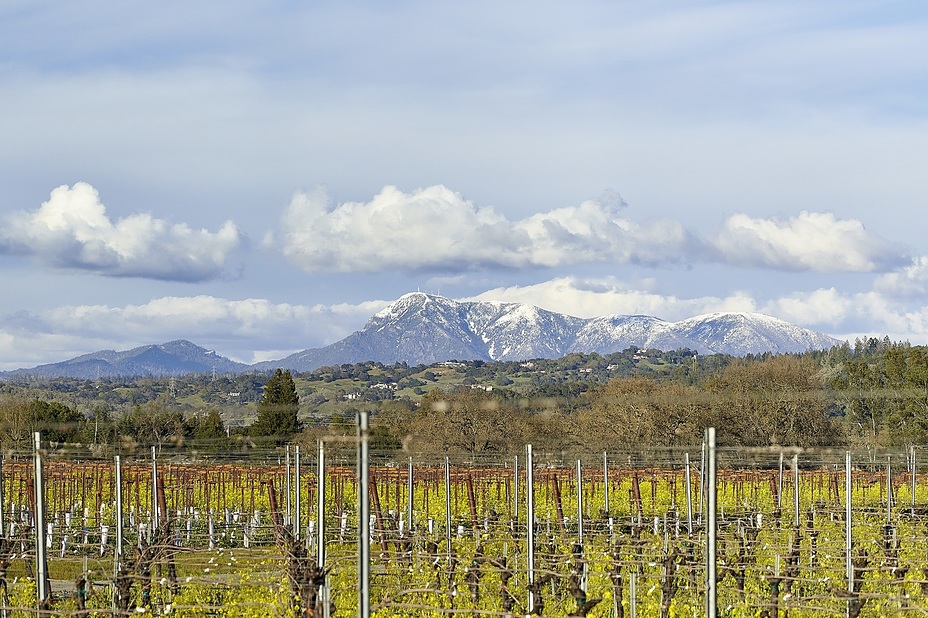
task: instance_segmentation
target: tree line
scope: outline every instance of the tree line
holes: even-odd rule
[[[416,403],[394,401],[380,406],[373,422],[382,445],[411,450],[454,451],[470,453],[516,452],[527,442],[552,451],[596,451],[632,448],[636,446],[670,447],[699,445],[705,427],[715,426],[720,445],[752,447],[840,447],[861,448],[902,447],[928,443],[928,348],[872,338],[822,351],[780,355],[766,354],[739,358],[686,356],[668,372],[651,375],[644,373],[615,378],[599,384],[565,382],[543,385],[528,395],[503,388],[487,389],[463,386],[451,391],[432,390]]]
[[[158,450],[252,448],[294,441],[312,444],[322,435],[355,433],[354,417],[359,409],[371,411],[373,448],[382,451],[458,452],[467,454],[516,452],[527,442],[549,450],[612,450],[643,445],[667,447],[699,445],[705,426],[716,426],[720,445],[770,448],[776,446],[874,448],[928,444],[928,348],[872,338],[822,351],[793,354],[732,357],[724,355],[700,356],[688,350],[654,354],[642,365],[646,351],[631,349],[619,356],[573,354],[562,359],[511,363],[462,362],[429,367],[384,366],[370,363],[332,367],[301,375],[278,369],[255,386],[255,414],[251,424],[229,426],[229,409],[218,402],[190,408],[165,395],[117,411],[101,402],[82,410],[55,397],[57,390],[19,392],[7,385],[0,389],[0,441],[4,449],[28,449],[33,431],[41,431],[49,442],[106,450],[127,450],[155,446]],[[385,384],[394,378],[422,392],[413,397],[378,388],[376,399],[343,401],[323,414],[313,384],[362,379]],[[460,372],[460,379],[450,387],[439,381],[441,372]]]
[[[253,424],[233,434],[225,425],[219,409],[215,407],[185,412],[165,397],[134,406],[119,415],[114,415],[106,405],[97,405],[85,415],[64,403],[19,395],[0,395],[0,442],[5,450],[26,450],[31,446],[34,433],[41,432],[45,442],[53,446],[61,445],[80,446],[92,452],[120,451],[129,452],[142,448],[155,447],[158,452],[191,449],[210,451],[223,450],[236,445],[247,447],[262,443],[279,444],[291,438],[300,431],[301,424],[298,418],[299,400],[291,373],[278,369],[267,381],[257,406],[258,416]]]

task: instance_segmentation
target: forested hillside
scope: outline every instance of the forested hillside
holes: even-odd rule
[[[928,348],[892,342],[884,337],[805,354],[734,357],[726,355],[700,356],[686,349],[669,352],[630,349],[609,356],[574,354],[555,360],[520,362],[446,362],[428,366],[370,363],[324,367],[310,373],[286,375],[298,397],[298,421],[277,432],[265,422],[255,424],[259,405],[271,405],[264,388],[272,374],[255,373],[242,375],[193,374],[176,378],[127,380],[19,379],[0,383],[0,440],[5,449],[27,448],[32,431],[41,430],[51,440],[101,452],[123,452],[141,448],[213,450],[233,446],[246,449],[288,440],[310,444],[326,433],[353,433],[353,419],[359,409],[372,412],[377,450],[512,452],[529,442],[551,450],[610,450],[634,445],[679,446],[699,444],[704,426],[717,426],[720,444],[755,446],[826,446],[881,447],[928,443]]]

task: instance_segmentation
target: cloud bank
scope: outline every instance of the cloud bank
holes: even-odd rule
[[[233,300],[206,295],[160,297],[143,304],[118,306],[100,305],[65,305],[38,312],[21,312],[0,317],[0,349],[15,353],[18,358],[6,358],[0,351],[0,370],[20,368],[31,363],[55,362],[101,349],[129,349],[136,346],[182,339],[216,349],[221,354],[246,363],[281,358],[296,351],[328,344],[344,337],[361,327],[368,318],[388,305],[388,301],[372,300],[356,304],[298,305],[253,298]]]
[[[438,185],[407,193],[388,185],[369,201],[333,204],[323,190],[296,194],[282,216],[278,234],[266,237],[266,243],[304,271],[320,273],[407,273],[406,284],[432,270],[430,281],[445,281],[452,289],[497,287],[507,270],[529,277],[533,271],[592,264],[627,265],[654,267],[681,265],[695,271],[698,265],[737,265],[764,271],[877,274],[869,291],[839,291],[833,287],[787,292],[768,290],[761,279],[752,279],[747,290],[730,281],[710,294],[689,296],[658,291],[656,280],[645,279],[631,285],[616,277],[553,277],[536,284],[493,288],[473,298],[527,303],[576,316],[647,314],[673,321],[723,310],[766,313],[841,338],[886,334],[895,339],[928,338],[928,309],[916,306],[928,291],[928,258],[912,259],[902,248],[871,233],[856,219],[838,219],[834,214],[804,211],[791,218],[758,218],[739,213],[729,216],[714,235],[702,239],[674,220],[636,222],[627,216],[628,205],[613,191],[571,206],[532,214],[521,219],[509,218],[492,207],[477,205],[444,186]],[[255,297],[236,300],[211,295],[175,295],[127,305],[74,304],[0,316],[0,349],[17,353],[17,358],[0,358],[0,368],[10,369],[68,358],[103,348],[121,349],[186,337],[242,362],[278,359],[296,351],[331,343],[351,333],[391,301],[371,300],[348,304],[288,304]],[[141,277],[180,281],[201,281],[222,276],[232,253],[243,243],[243,236],[231,221],[215,232],[171,224],[143,213],[111,221],[95,189],[85,182],[56,188],[38,210],[9,215],[0,234],[0,254],[30,255],[55,268],[90,271],[113,277]]]
[[[192,282],[212,279],[225,275],[230,254],[242,244],[244,238],[235,224],[228,220],[217,232],[192,229],[185,224],[172,224],[144,213],[134,214],[113,222],[109,217],[96,189],[87,183],[79,182],[71,187],[62,185],[52,191],[49,199],[33,212],[20,212],[8,215],[0,232],[0,253],[30,255],[47,265],[56,268],[89,271],[112,277],[135,277]]]
[[[124,349],[183,338],[213,349],[230,358],[247,363],[278,359],[300,350],[330,344],[363,327],[363,323],[394,300],[369,300],[354,304],[310,305],[275,303],[262,298],[230,299],[206,295],[162,297],[137,305],[65,305],[37,312],[19,312],[0,317],[0,371],[59,361],[101,349]],[[633,286],[615,277],[588,278],[560,277],[529,285],[494,288],[465,299],[528,303],[553,311],[581,317],[645,314],[674,322],[701,314],[730,311],[763,313],[846,340],[887,335],[895,341],[922,341],[928,338],[928,307],[909,307],[873,290],[854,293],[825,288],[762,297],[738,290],[727,294],[687,297],[650,290],[647,282]]]
[[[484,269],[546,269],[588,264],[631,265],[651,267],[712,263],[795,272],[854,273],[886,272],[909,265],[908,269],[885,277],[881,285],[911,294],[926,287],[924,270],[901,246],[869,233],[858,219],[837,219],[833,213],[803,212],[789,219],[751,217],[740,212],[729,217],[712,239],[703,240],[675,221],[664,219],[640,222],[623,215],[627,205],[615,191],[573,205],[511,220],[490,206],[478,206],[442,184],[407,193],[389,185],[367,202],[346,202],[334,206],[323,189],[295,195],[282,215],[277,235],[267,234],[265,244],[280,251],[290,263],[307,272],[457,272]],[[108,276],[195,282],[231,276],[230,257],[244,243],[244,234],[229,220],[218,231],[196,230],[139,213],[112,222],[95,188],[85,182],[56,188],[38,210],[8,214],[0,231],[0,253],[33,256],[49,267],[94,272]]]
[[[279,243],[280,250],[289,261],[305,271],[377,272],[397,269],[407,271],[494,268],[547,268],[599,263],[662,266],[677,264],[713,263],[787,271],[868,273],[884,271],[912,260],[902,248],[867,231],[858,219],[838,219],[831,213],[806,212],[787,219],[755,218],[741,213],[730,216],[714,239],[700,240],[677,221],[661,220],[640,223],[619,214],[628,206],[614,191],[573,206],[538,213],[512,221],[491,207],[480,207],[441,184],[408,193],[388,185],[369,202],[348,202],[333,206],[323,189],[295,195],[282,217],[278,239],[269,235],[267,244]]]
[[[928,295],[928,257],[922,256],[914,259],[910,264],[893,272],[885,273],[877,279],[874,286],[877,291],[891,297],[905,299],[918,299]]]
[[[928,307],[913,308],[894,302],[876,291],[854,293],[842,292],[832,288],[821,288],[806,292],[794,292],[762,299],[740,291],[724,296],[683,297],[658,293],[630,286],[614,277],[591,279],[563,277],[532,285],[491,289],[471,298],[475,300],[493,300],[528,303],[553,311],[583,317],[592,317],[616,314],[623,315],[645,314],[671,321],[676,321],[703,314],[719,312],[756,312],[766,314],[852,342],[858,337],[883,336],[899,341],[928,339]]]
[[[625,204],[614,192],[573,206],[533,215],[523,220],[511,220],[490,207],[479,207],[443,185],[436,185],[407,194],[389,185],[368,202],[347,202],[333,207],[323,190],[296,194],[282,218],[279,242],[282,253],[295,265],[307,271],[374,272],[392,269],[415,270],[547,267],[610,261],[625,263],[656,264],[679,260],[689,239],[681,224],[665,221],[640,224],[618,216]],[[269,243],[278,242],[271,236]]]
[[[470,299],[475,300],[493,300],[531,304],[553,311],[584,318],[589,318],[612,315],[648,315],[671,321],[675,321],[702,314],[726,311],[752,312],[758,310],[757,302],[749,296],[739,293],[724,297],[712,296],[689,298],[663,294],[639,287],[629,285],[614,277],[593,278],[561,277],[536,284],[490,289]]]
[[[875,272],[903,264],[907,258],[901,248],[866,231],[862,223],[856,220],[837,220],[833,214],[804,211],[788,220],[756,218],[743,214],[736,214],[728,218],[714,243],[724,263],[789,271],[838,272]]]

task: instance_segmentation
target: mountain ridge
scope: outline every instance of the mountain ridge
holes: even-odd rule
[[[11,377],[19,375],[42,377],[68,377],[88,379],[107,377],[171,376],[216,371],[223,373],[240,373],[250,369],[250,365],[233,361],[187,340],[178,339],[160,344],[151,344],[139,346],[124,351],[102,350],[78,356],[68,360],[0,373],[0,377]]]
[[[391,363],[429,364],[446,360],[473,360],[496,361],[559,357],[575,352],[607,354],[632,347],[668,350],[687,348],[703,354],[722,353],[741,356],[751,353],[794,353],[829,348],[842,342],[826,335],[759,313],[735,312],[713,313],[673,322],[650,316],[615,315],[592,318],[581,318],[553,312],[530,305],[497,301],[458,301],[420,292],[407,294],[371,317],[363,329],[329,346],[300,351],[281,360],[258,363],[255,368],[268,369],[279,366],[299,371],[309,371],[332,363],[336,350],[351,362],[366,360]]]
[[[183,339],[137,347],[127,351],[102,350],[57,363],[0,373],[5,378],[18,375],[79,378],[157,376],[212,372],[235,373],[272,370],[279,367],[297,371],[311,371],[323,366],[370,361],[389,363],[430,364],[451,360],[503,361],[561,357],[574,352],[608,354],[633,347],[666,351],[688,348],[701,354],[723,353],[738,356],[754,353],[796,353],[840,345],[841,341],[763,314],[740,312],[711,313],[674,322],[647,315],[611,315],[584,319],[525,304],[496,301],[459,301],[416,291],[402,296],[389,306],[370,317],[364,328],[328,346],[302,350],[279,360],[261,362],[249,365],[231,360]]]

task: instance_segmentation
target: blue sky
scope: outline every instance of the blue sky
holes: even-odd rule
[[[11,0],[0,5],[0,269],[0,370],[51,362],[103,348],[121,349],[183,337],[241,361],[267,360],[341,339],[398,296],[419,289],[455,298],[519,301],[578,316],[643,313],[674,320],[717,311],[759,311],[845,339],[871,335],[928,344],[928,244],[924,233],[928,180],[928,8],[920,2],[393,2],[51,2]]]

